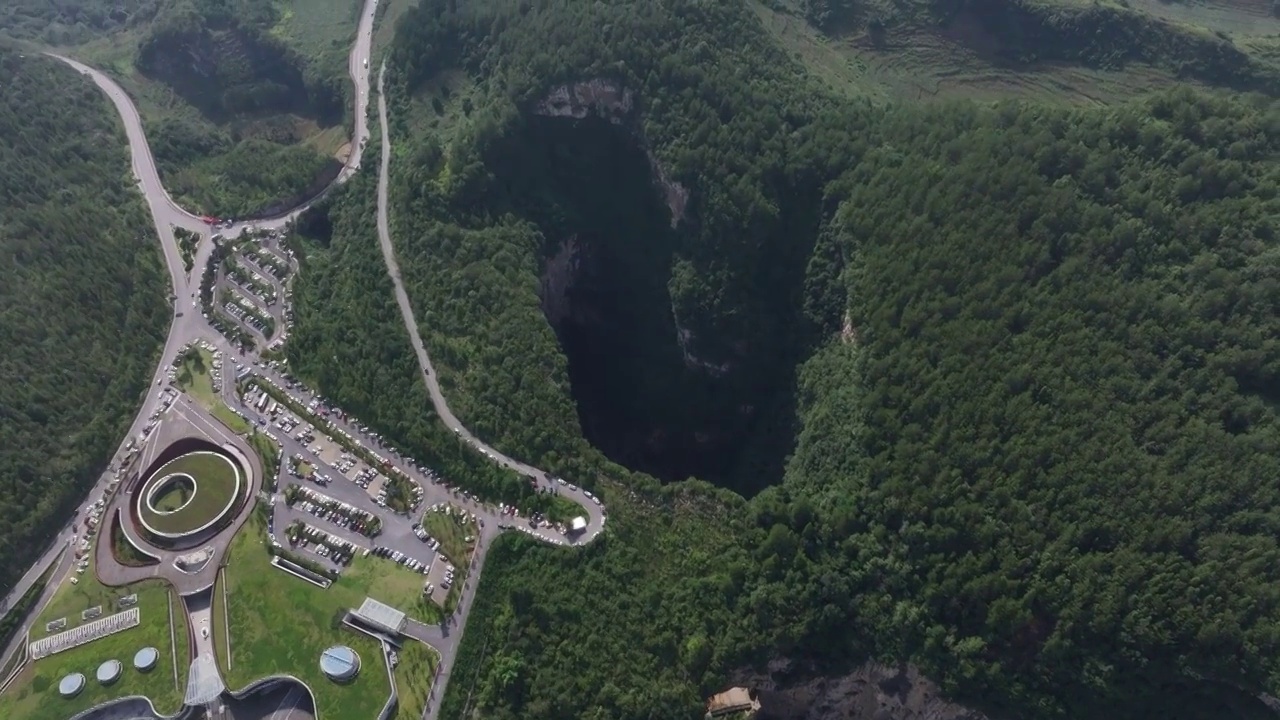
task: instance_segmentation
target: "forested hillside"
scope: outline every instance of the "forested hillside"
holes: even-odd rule
[[[1280,520],[1280,494],[1274,484],[1280,435],[1275,392],[1280,348],[1274,339],[1280,288],[1276,283],[1280,108],[1270,100],[1215,99],[1182,92],[1104,112],[1051,114],[1031,107],[896,109],[882,118],[878,141],[841,182],[844,202],[832,220],[844,265],[849,317],[842,336],[807,363],[801,374],[802,434],[784,487],[794,507],[812,508],[817,517],[774,526],[762,550],[786,566],[809,568],[803,586],[830,613],[818,624],[809,610],[793,615],[781,637],[799,639],[808,652],[841,652],[838,634],[878,638],[882,652],[916,657],[951,690],[1026,715],[1213,717],[1230,688],[1274,692],[1278,681],[1274,650],[1280,618],[1275,527]],[[795,576],[768,579],[777,592],[796,588]]]
[[[115,114],[99,90],[73,70],[53,60],[0,50],[0,71],[6,79],[0,94],[0,242],[6,272],[0,288],[0,414],[0,504],[11,510],[0,515],[0,587],[10,587],[59,528],[105,466],[125,430],[146,385],[166,329],[169,314],[159,250],[148,215],[132,181],[126,139]]]
[[[153,110],[149,119],[153,147],[168,189],[189,207],[205,212],[239,217],[294,204],[322,188],[341,168],[331,149],[303,143],[320,130],[332,127],[341,137],[347,91],[345,41],[340,48],[325,47],[323,37],[308,37],[303,43],[290,43],[283,29],[284,6],[267,0],[183,0],[164,6],[139,40],[132,62],[142,81],[160,84],[183,101],[185,112]],[[354,36],[357,1],[343,4],[348,25],[343,41]],[[316,2],[303,2],[298,10],[320,12]]]
[[[952,696],[1005,717],[1265,717],[1257,692],[1276,692],[1277,563],[1276,414],[1275,255],[1280,112],[1272,99],[1170,92],[1099,111],[1012,104],[873,105],[829,96],[764,33],[758,15],[734,4],[544,2],[503,4],[426,2],[401,26],[393,53],[393,230],[410,290],[452,404],[467,424],[503,449],[604,491],[614,518],[643,518],[648,547],[716,548],[721,574],[665,552],[615,558],[645,582],[620,586],[663,619],[637,615],[593,574],[561,570],[550,552],[522,547],[497,550],[463,651],[480,660],[466,688],[451,683],[448,717],[517,717],[699,715],[698,700],[746,668],[785,658],[803,673],[835,673],[873,657],[916,662]],[[675,502],[615,463],[673,479],[692,473],[757,497],[750,501]],[[678,670],[658,683],[626,671],[632,634]],[[634,536],[624,519],[601,553]],[[702,530],[681,530],[680,512],[700,514]],[[680,642],[663,646],[662,623]]]
[[[185,0],[103,4],[93,0],[68,0],[56,3],[29,3],[24,1],[0,10],[0,34],[51,45],[115,76],[135,100],[146,123],[149,140],[168,190],[186,207],[198,212],[241,217],[294,205],[324,187],[340,169],[347,132],[347,60],[361,2],[357,0]]]
[[[384,273],[376,236],[375,175],[359,174],[300,218],[296,238],[307,263],[293,300],[299,323],[285,349],[292,369],[311,386],[316,387],[357,417],[368,418],[368,422],[390,441],[449,477],[466,478],[473,489],[497,500],[533,507],[530,485],[514,473],[500,469],[461,442],[440,423],[433,412],[392,293],[391,281]],[[371,141],[367,152],[378,153],[376,141]]]
[[[159,5],[155,0],[76,0],[60,2],[50,2],[46,0],[13,0],[0,7],[0,32],[19,39],[34,40],[56,45],[70,45],[86,41],[105,32],[110,32],[136,26],[154,17]]]

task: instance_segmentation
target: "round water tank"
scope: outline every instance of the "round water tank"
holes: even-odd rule
[[[98,667],[96,674],[97,679],[100,684],[108,685],[118,680],[122,672],[122,664],[117,660],[112,659],[104,662]]]
[[[323,673],[331,680],[338,682],[348,681],[355,677],[359,670],[360,662],[358,655],[354,650],[346,646],[333,646],[324,651],[320,659],[320,666]]]
[[[84,675],[80,673],[74,673],[66,676],[59,682],[59,692],[62,697],[69,698],[76,696],[81,692],[85,685],[86,680]]]
[[[146,647],[137,651],[133,659],[133,665],[139,672],[147,672],[154,668],[158,660],[158,650],[153,647]]]

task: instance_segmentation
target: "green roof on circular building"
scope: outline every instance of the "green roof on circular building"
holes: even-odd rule
[[[170,461],[158,469],[138,490],[137,508],[140,521],[147,531],[157,536],[169,538],[179,537],[203,530],[214,524],[229,512],[242,492],[246,483],[246,475],[234,460],[223,453],[203,450],[184,454]]]

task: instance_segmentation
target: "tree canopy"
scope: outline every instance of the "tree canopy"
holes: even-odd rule
[[[0,340],[6,348],[0,361],[0,442],[6,450],[0,461],[0,503],[11,510],[0,515],[0,585],[9,587],[42,550],[103,470],[128,426],[146,386],[167,327],[169,308],[163,292],[167,281],[151,221],[132,180],[127,141],[114,111],[98,89],[61,62],[0,49],[0,66],[6,81],[0,97],[0,249],[7,262],[4,282],[0,284]]]
[[[644,715],[685,682],[687,713],[733,671],[780,655],[828,672],[873,657],[915,661],[959,699],[1022,717],[1139,716],[1210,717],[1227,705],[1248,716],[1259,708],[1252,696],[1280,688],[1273,659],[1277,631],[1275,522],[1276,366],[1274,249],[1280,112],[1270,98],[1174,91],[1109,109],[1073,110],[1016,103],[875,106],[828,97],[763,33],[755,16],[736,4],[529,1],[518,4],[425,2],[402,24],[392,53],[397,146],[393,222],[414,301],[459,415],[506,451],[604,488],[611,508],[651,502],[653,486],[584,447],[561,339],[540,313],[539,278],[567,235],[604,234],[584,207],[612,201],[602,176],[571,188],[557,173],[603,172],[571,154],[609,153],[587,120],[565,120],[577,140],[538,132],[537,102],[559,84],[596,80],[633,92],[636,106],[615,128],[692,195],[664,265],[629,264],[637,272],[660,272],[676,323],[696,336],[695,352],[734,366],[717,385],[729,408],[773,395],[778,418],[743,437],[752,447],[782,438],[776,462],[741,463],[717,482],[743,490],[772,485],[744,506],[748,523],[729,523],[743,563],[725,577],[734,617],[674,600],[704,593],[700,578],[677,574],[654,591],[689,626],[706,623],[687,655],[672,655],[684,678],[645,685],[618,672],[628,662],[620,651],[604,650],[589,668],[562,657],[566,642],[609,647],[643,621],[617,609],[584,639],[566,622],[532,633],[515,618],[595,603],[596,584],[557,571],[534,551],[499,551],[489,569],[496,594],[464,644],[480,663],[469,708],[449,691],[454,717],[479,706],[495,716]],[[548,668],[615,686],[628,703],[607,702],[546,681]]]

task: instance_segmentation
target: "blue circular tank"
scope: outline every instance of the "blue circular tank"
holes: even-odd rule
[[[138,671],[143,672],[149,671],[154,668],[157,663],[159,654],[157,649],[153,647],[145,647],[136,652],[133,659],[133,665]]]
[[[59,692],[62,697],[69,698],[76,696],[82,691],[86,683],[86,679],[84,675],[80,673],[74,673],[66,676],[59,682]]]
[[[357,675],[360,665],[359,655],[348,646],[333,646],[324,651],[320,659],[320,666],[323,673],[330,679],[337,682],[349,681]]]

